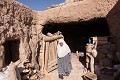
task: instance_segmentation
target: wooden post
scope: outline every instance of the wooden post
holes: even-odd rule
[[[42,52],[41,56],[42,62],[41,72],[43,75],[44,71],[44,56],[45,44],[44,38],[43,36],[42,45]]]
[[[45,53],[45,69],[47,70],[48,63],[49,51],[49,42],[46,42],[46,46]]]
[[[51,45],[50,49],[51,47],[50,51],[51,49],[51,55],[53,61],[56,57],[56,50],[55,46],[58,44],[55,43],[56,41],[57,40],[53,41],[50,43]]]
[[[52,42],[53,46],[53,54],[52,52],[53,59],[55,59],[55,55],[56,51],[55,50],[55,41]]]
[[[53,53],[54,55],[54,46],[53,48],[54,44],[52,40],[50,43],[50,52],[49,50],[50,54],[50,60],[51,62],[54,58]]]
[[[57,57],[57,41],[59,40],[55,40],[55,46],[54,44],[55,52],[55,57]]]

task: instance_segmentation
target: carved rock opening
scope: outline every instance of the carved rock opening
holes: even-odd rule
[[[74,23],[73,22],[69,23],[50,23],[46,25],[45,26],[43,29],[43,34],[47,34],[48,32],[53,33],[58,32],[56,31],[61,31],[64,36],[65,40],[68,44],[70,47],[73,53],[74,52],[78,51],[82,51],[86,50],[83,48],[85,48],[84,46],[88,40],[89,37],[100,36],[110,36],[110,34],[109,27],[107,23],[106,18],[97,18],[99,19],[95,19],[87,21],[80,22]]]
[[[19,48],[20,40],[8,40],[10,41],[5,41],[4,46],[5,55],[4,53],[5,57],[4,58],[5,60],[5,65],[9,65],[11,61],[15,62],[16,61],[19,59]]]

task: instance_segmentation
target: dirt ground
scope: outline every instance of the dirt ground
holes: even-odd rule
[[[73,69],[70,75],[68,76],[64,76],[64,79],[63,80],[83,80],[82,75],[83,77],[84,67],[81,63],[82,62],[79,62],[78,58],[74,55],[72,55],[72,61],[71,59]],[[58,77],[58,73],[57,68],[56,70],[50,73],[49,73],[52,79],[53,80],[62,80],[60,79]],[[47,78],[43,78],[45,79],[41,79],[44,80],[49,80]]]

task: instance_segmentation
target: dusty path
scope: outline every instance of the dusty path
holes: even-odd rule
[[[81,76],[83,75],[83,69],[84,67],[83,66],[79,61],[75,55],[72,55],[72,62],[71,60],[73,68],[73,69],[70,75],[69,76],[65,76],[63,80],[83,80]],[[52,79],[53,80],[62,80],[58,78],[58,73],[57,68],[56,70],[50,73],[49,73]],[[44,80],[49,80],[47,78],[43,78],[45,79],[41,79]]]

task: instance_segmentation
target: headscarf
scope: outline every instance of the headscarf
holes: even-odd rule
[[[65,56],[72,51],[70,49],[69,47],[63,39],[59,39],[58,43],[57,48],[57,53],[59,58],[61,58]],[[63,43],[63,46],[59,46],[61,45],[59,43]]]

